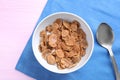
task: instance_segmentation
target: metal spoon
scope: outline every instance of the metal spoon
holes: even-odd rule
[[[112,30],[110,26],[109,25],[105,23],[101,23],[99,26],[98,30],[97,31],[97,35],[96,35],[98,43],[102,46],[107,49],[110,55],[110,56],[114,70],[116,78],[116,80],[120,80],[120,76],[117,65],[115,60],[114,55],[112,51],[112,44],[114,39],[114,35]]]

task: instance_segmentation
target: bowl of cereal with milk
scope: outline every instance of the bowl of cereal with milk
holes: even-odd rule
[[[32,47],[34,55],[37,60],[40,64],[42,66],[46,69],[52,72],[63,74],[72,72],[77,70],[81,68],[87,63],[90,58],[91,57],[94,45],[94,41],[92,32],[89,26],[81,17],[76,15],[72,13],[64,12],[59,12],[49,15],[46,17],[38,24],[33,33],[32,40]]]

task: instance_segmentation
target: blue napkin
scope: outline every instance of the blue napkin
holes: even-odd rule
[[[72,73],[66,74],[56,74],[49,71],[44,68],[38,63],[33,54],[31,42],[32,42],[32,34],[26,46],[23,51],[21,56],[16,66],[16,69],[21,72],[38,80],[115,80],[114,72],[112,67],[110,58],[108,53],[107,50],[98,45],[97,41],[96,40],[96,31],[98,27],[98,26],[101,22],[105,22],[109,24],[112,28],[114,32],[115,37],[113,46],[113,50],[118,67],[120,70],[120,41],[119,37],[120,31],[120,0],[80,0],[48,0],[48,1],[38,21],[36,25],[44,18],[50,14],[57,12],[70,12],[76,14],[86,20],[86,21],[90,26],[93,32],[95,41],[94,44],[95,42],[93,53],[90,59],[86,65],[82,68]]]

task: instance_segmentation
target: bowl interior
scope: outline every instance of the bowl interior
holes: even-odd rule
[[[48,16],[41,21],[37,26],[33,34],[32,42],[32,46],[34,54],[38,62],[45,68],[50,71],[57,73],[69,73],[74,71],[80,68],[84,65],[86,64],[86,63],[89,59],[92,53],[93,48],[94,44],[94,41],[92,32],[88,24],[80,17],[74,14],[63,12],[58,12],[60,13],[55,13],[51,15]],[[61,18],[65,20],[70,21],[77,20],[81,25],[81,27],[86,34],[86,36],[88,43],[88,48],[86,49],[86,53],[84,57],[82,57],[81,61],[74,67],[73,68],[60,70],[54,65],[52,65],[48,64],[46,60],[44,60],[38,48],[40,40],[40,35],[39,37],[40,33],[41,30],[42,32],[43,28],[44,30],[46,26],[52,24],[57,18]]]

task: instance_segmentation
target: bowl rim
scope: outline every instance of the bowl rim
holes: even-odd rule
[[[93,33],[90,27],[86,21],[81,17],[73,13],[67,12],[56,12],[51,14],[50,14],[44,18],[39,22],[38,23],[35,28],[33,32],[32,38],[32,47],[33,53],[35,57],[39,64],[47,70],[48,70],[55,73],[63,74],[70,73],[82,68],[88,61],[90,58],[93,52],[94,46],[94,40]],[[57,72],[56,70],[56,72],[49,69],[45,68],[37,58],[35,54],[34,44],[33,43],[34,43],[33,40],[34,42],[35,33],[39,27],[42,22],[48,18],[52,16],[57,15],[58,14],[69,14],[69,15],[78,17],[82,22],[83,20],[83,22],[87,27],[89,30],[91,34],[89,35],[91,35],[92,43],[92,47],[89,53],[89,55],[87,59],[85,61],[81,66],[81,67],[75,69],[65,72]]]

